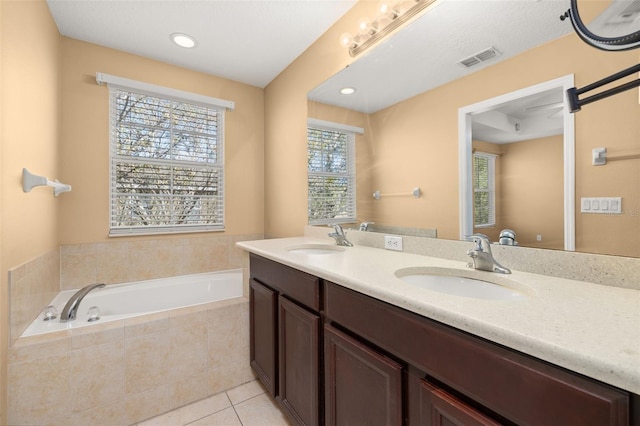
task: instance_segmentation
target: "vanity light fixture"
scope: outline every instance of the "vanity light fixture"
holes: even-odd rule
[[[355,36],[345,32],[340,37],[340,42],[343,47],[348,48],[350,56],[354,57],[361,53],[369,47],[385,37],[413,17],[428,7],[440,2],[442,0],[381,0],[378,7],[377,16],[372,21],[368,18],[364,18],[358,21],[358,31]]]
[[[196,40],[193,37],[183,33],[172,33],[169,38],[177,45],[184,48],[194,48],[197,44]]]
[[[352,87],[345,87],[339,90],[342,95],[351,95],[355,93],[356,91],[356,89]]]

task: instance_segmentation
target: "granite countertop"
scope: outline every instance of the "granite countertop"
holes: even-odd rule
[[[450,295],[413,286],[397,278],[393,272],[406,267],[430,267],[445,268],[476,274],[478,278],[493,278],[495,273],[469,270],[465,263],[433,257],[361,246],[348,247],[342,252],[312,255],[292,252],[288,248],[308,244],[331,244],[326,241],[305,237],[243,241],[236,244],[242,249],[289,266],[478,336],[640,395],[640,291],[534,274],[515,270],[509,275],[500,276],[510,285],[528,295],[525,300],[488,300]]]

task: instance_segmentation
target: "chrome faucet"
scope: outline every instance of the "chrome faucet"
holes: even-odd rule
[[[337,245],[341,246],[345,246],[349,247],[353,246],[353,244],[347,240],[345,233],[341,225],[337,224],[332,226],[334,227],[334,233],[329,233],[328,236],[334,238],[336,242]]]
[[[509,269],[502,266],[494,259],[491,250],[491,243],[489,237],[483,234],[477,233],[466,237],[474,242],[474,248],[467,251],[467,255],[472,258],[472,262],[468,266],[478,270],[508,274],[512,273]]]
[[[359,231],[369,231],[370,227],[375,223],[373,222],[362,222],[359,226]]]
[[[88,293],[97,288],[105,287],[105,283],[101,283],[95,284],[88,285],[84,287],[75,293],[68,301],[64,307],[60,316],[60,322],[65,322],[74,320],[76,318],[77,310],[82,300]]]

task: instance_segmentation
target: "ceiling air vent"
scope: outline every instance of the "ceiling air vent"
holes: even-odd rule
[[[486,49],[471,56],[460,61],[459,64],[466,68],[469,68],[476,65],[489,60],[499,55],[500,54],[495,48],[491,47]]]

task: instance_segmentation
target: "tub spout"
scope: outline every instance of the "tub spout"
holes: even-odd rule
[[[82,300],[88,293],[97,288],[105,287],[105,283],[101,283],[95,284],[88,285],[84,287],[75,293],[69,300],[64,307],[60,316],[60,322],[65,322],[74,320],[76,318],[77,310]]]

